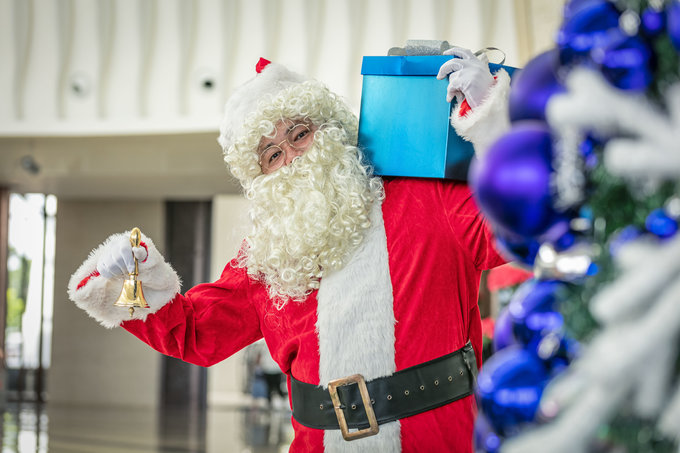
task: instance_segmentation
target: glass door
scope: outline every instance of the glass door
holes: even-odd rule
[[[45,378],[50,366],[54,273],[55,228],[57,203],[56,196],[40,194],[10,194],[9,210],[6,310],[5,334],[6,398],[10,401],[34,401],[41,402],[45,400]]]

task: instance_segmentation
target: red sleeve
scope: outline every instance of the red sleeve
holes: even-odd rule
[[[496,291],[500,289],[517,285],[533,277],[533,273],[524,269],[515,266],[511,263],[507,264],[489,271],[487,284],[490,291]]]
[[[191,289],[184,295],[179,294],[171,301],[155,313],[148,316],[146,321],[136,320],[123,322],[121,326],[161,353],[201,366],[208,366],[218,363],[241,349],[262,337],[259,321],[259,316],[249,298],[249,278],[245,269],[236,267],[234,262],[228,264],[219,280],[213,283],[200,284]]]
[[[490,269],[503,264],[506,262],[495,248],[495,240],[487,221],[479,210],[468,186],[462,183],[442,183],[440,191],[448,221],[457,239],[479,271]]]

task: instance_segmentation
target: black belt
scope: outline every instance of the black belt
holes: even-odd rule
[[[329,382],[327,390],[320,386],[301,382],[291,376],[291,394],[294,419],[304,426],[319,429],[341,429],[344,439],[350,440],[378,433],[378,425],[410,416],[436,408],[472,394],[477,373],[477,365],[472,345],[468,342],[463,348],[446,355],[418,365],[398,371],[391,375],[366,382],[361,375],[355,375]],[[349,429],[359,429],[349,433]]]

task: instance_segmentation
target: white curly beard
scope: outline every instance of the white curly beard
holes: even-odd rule
[[[319,286],[320,279],[329,272],[342,268],[362,240],[370,223],[369,216],[372,202],[382,195],[382,184],[378,178],[371,177],[365,166],[361,165],[361,154],[357,147],[346,145],[346,135],[340,127],[326,126],[317,131],[311,148],[291,164],[272,173],[256,178],[245,194],[252,202],[250,214],[253,225],[252,233],[247,237],[248,246],[240,263],[248,268],[248,273],[265,284],[276,306],[281,309],[288,300],[302,300]]]

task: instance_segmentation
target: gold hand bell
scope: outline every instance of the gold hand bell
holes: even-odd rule
[[[138,269],[138,261],[133,252],[134,266],[134,271],[128,274],[128,277],[125,281],[120,296],[114,304],[116,306],[125,307],[129,308],[130,317],[133,316],[135,307],[144,308],[150,308],[144,297],[141,283],[138,279],[139,272]],[[132,247],[139,247],[141,240],[141,231],[136,227],[131,230],[130,241]]]

